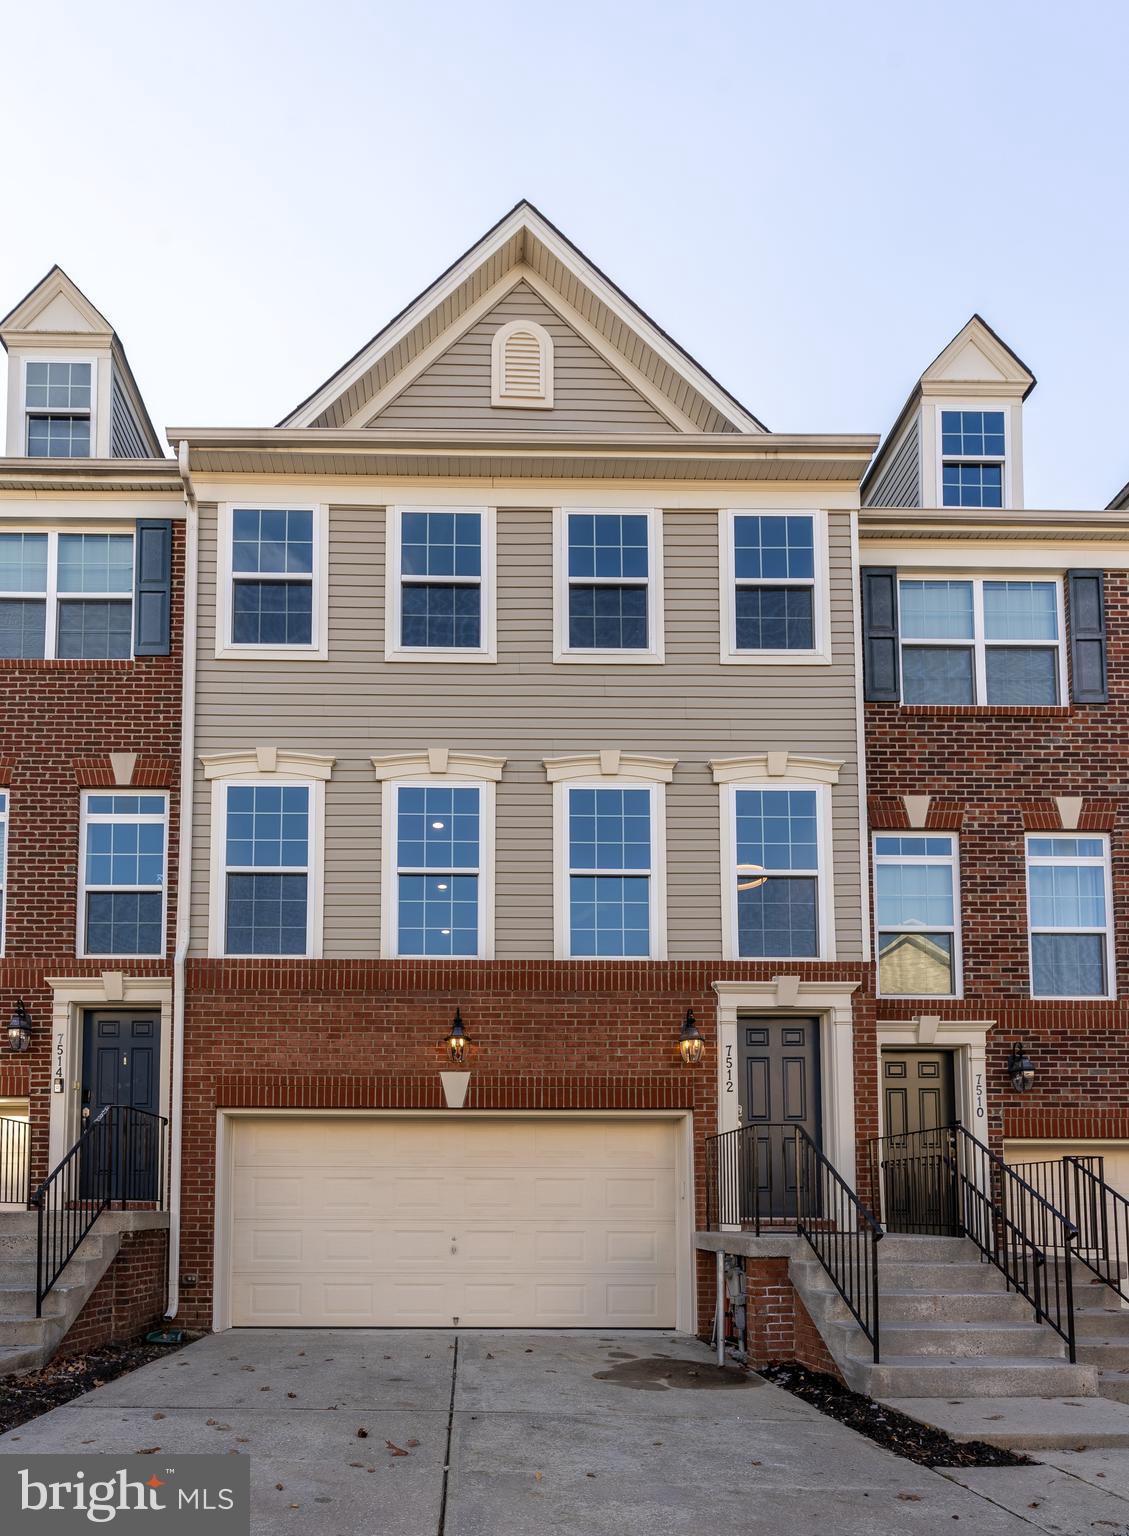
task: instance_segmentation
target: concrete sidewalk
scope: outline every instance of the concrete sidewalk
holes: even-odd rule
[[[335,1330],[255,1330],[210,1336],[0,1438],[0,1451],[237,1452],[252,1458],[253,1531],[275,1536],[568,1536],[694,1536],[731,1531],[746,1536],[788,1536],[833,1526],[838,1536],[921,1536],[955,1524],[977,1536],[1029,1536],[1033,1530],[1092,1531],[1090,1522],[1069,1524],[1072,1485],[1102,1503],[1105,1536],[1124,1536],[1129,1505],[1125,1474],[1105,1488],[1097,1464],[1071,1472],[1060,1466],[942,1475],[899,1459],[761,1379],[730,1368],[719,1377],[708,1350],[694,1340],[667,1333],[555,1333]],[[1044,1505],[1059,1512],[1055,1526],[1038,1517]]]

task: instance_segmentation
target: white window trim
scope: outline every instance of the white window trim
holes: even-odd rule
[[[661,665],[665,662],[663,544],[663,514],[660,508],[638,506],[601,507],[576,506],[553,508],[553,557],[554,579],[553,628],[553,663],[613,665]],[[647,587],[648,645],[634,650],[570,648],[568,644],[569,621],[568,518],[573,513],[580,515],[644,515],[648,522],[648,567]]]
[[[720,661],[726,665],[830,665],[832,660],[829,623],[830,603],[827,514],[823,509],[791,508],[730,507],[720,509],[718,515],[721,632],[720,639]],[[811,517],[813,525],[814,576],[810,584],[813,590],[813,647],[809,650],[738,650],[736,644],[735,519],[740,516],[771,517]],[[809,582],[781,578],[752,582],[742,581],[742,585],[805,585]]]
[[[382,792],[382,862],[381,955],[390,958],[412,958],[440,962],[457,962],[473,959],[494,959],[495,899],[494,877],[495,823],[495,783],[489,779],[477,779],[451,774],[422,774],[385,780]],[[398,940],[399,875],[398,852],[398,795],[401,788],[427,788],[475,789],[479,793],[478,933],[478,941],[475,956],[439,956],[414,954],[400,951]]]
[[[128,658],[100,658],[106,661],[134,660],[135,626],[135,599],[137,540],[134,524],[95,528],[80,526],[48,529],[15,525],[3,527],[3,533],[45,535],[47,539],[47,585],[45,591],[0,591],[0,600],[45,601],[45,639],[43,660],[99,660],[99,658],[58,658],[57,653],[59,608],[62,603],[86,600],[128,603],[130,610],[130,646]],[[131,581],[127,591],[107,592],[84,591],[60,594],[58,586],[58,543],[60,534],[81,534],[129,535],[132,542],[133,560]]]
[[[963,959],[959,836],[954,832],[930,831],[914,828],[898,828],[873,832],[871,847],[873,882],[875,966],[877,995],[886,997],[936,999],[963,997]],[[909,865],[922,863],[932,865],[948,865],[953,871],[953,924],[951,930],[941,927],[915,929],[903,927],[885,930],[900,933],[953,932],[953,990],[945,993],[888,993],[881,990],[878,903],[878,865]],[[877,839],[890,836],[898,837],[947,838],[952,850],[950,855],[878,855]]]
[[[665,785],[672,780],[676,759],[624,752],[615,748],[543,760],[547,776],[553,786],[554,844],[554,951],[556,959],[571,959],[570,882],[568,795],[569,788],[618,788],[643,787],[651,789],[651,826],[650,910],[651,948],[648,957],[606,957],[618,963],[639,963],[667,959],[667,877]],[[584,956],[577,959],[592,960],[600,957]]]
[[[1111,840],[1107,833],[1070,831],[1025,833],[1024,849],[1027,895],[1026,908],[1028,935],[1029,995],[1034,999],[1050,1001],[1073,1000],[1088,1002],[1117,999],[1117,989],[1112,878]],[[1101,858],[1106,919],[1105,928],[1082,928],[1035,927],[1031,917],[1031,886],[1030,873],[1032,861],[1030,846],[1033,839],[1064,838],[1094,838],[1102,843],[1104,852]],[[1035,994],[1033,984],[1033,937],[1036,932],[1062,935],[1079,934],[1104,934],[1105,946],[1106,992],[1099,994]],[[1065,856],[1061,858],[1041,855],[1035,857],[1039,865],[1054,866],[1094,866],[1099,862],[1096,858],[1084,856]]]
[[[833,855],[831,827],[831,785],[822,778],[749,776],[739,779],[723,778],[719,782],[722,862],[721,883],[723,958],[751,963],[776,962],[800,964],[815,960],[834,960],[836,956],[836,939],[834,922]],[[819,945],[817,955],[809,957],[785,956],[743,957],[739,954],[739,937],[736,880],[736,793],[742,789],[779,790],[783,791],[806,790],[814,792],[816,800],[817,834],[820,865],[817,871],[817,930]]]
[[[5,830],[3,854],[0,858],[0,889],[3,893],[0,911],[0,958],[5,952],[6,926],[9,906],[8,871],[8,854],[11,836],[10,810],[11,800],[11,791],[9,786],[0,786],[0,822]]]
[[[976,399],[945,399],[934,404],[935,424],[934,433],[936,449],[935,469],[936,485],[935,505],[938,509],[952,511],[987,511],[1007,509],[1013,507],[1012,464],[1012,401],[987,397]],[[981,413],[987,411],[1002,412],[1004,419],[1004,457],[988,455],[946,455],[943,450],[942,412],[974,412]],[[946,463],[959,464],[1000,464],[1002,468],[1002,509],[944,507],[943,469]]]
[[[501,326],[493,335],[491,354],[491,407],[513,409],[552,409],[554,404],[554,348],[551,335],[541,324],[531,319],[516,319]],[[515,395],[504,391],[504,359],[506,345],[513,333],[526,330],[536,338],[540,349],[541,392],[535,395]]]
[[[385,662],[459,663],[495,663],[497,659],[496,621],[497,593],[496,564],[496,510],[494,506],[471,505],[412,504],[388,506],[386,521]],[[481,646],[474,648],[452,647],[405,647],[400,642],[402,627],[402,583],[401,536],[402,518],[404,513],[471,513],[479,515],[481,524],[480,623]]]
[[[116,787],[85,789],[81,792],[80,811],[78,907],[76,918],[76,956],[81,957],[97,957],[111,960],[156,959],[163,958],[167,954],[169,794],[167,790],[145,789],[120,785]],[[109,823],[122,822],[151,823],[159,820],[163,829],[161,897],[161,947],[159,951],[141,955],[116,952],[107,953],[88,949],[86,943],[86,899],[88,892],[86,879],[87,831],[90,820],[89,801],[92,796],[125,796],[162,798],[164,809],[160,817],[145,815],[98,815],[96,821]],[[152,887],[137,887],[97,886],[97,890],[151,891]]]
[[[28,424],[31,416],[47,416],[52,414],[83,415],[60,407],[55,413],[50,408],[27,407],[27,364],[34,362],[57,362],[89,364],[91,368],[91,403],[88,415],[90,452],[88,457],[92,459],[104,456],[99,454],[99,358],[92,354],[46,351],[22,353],[18,372],[20,397],[18,409],[21,428],[21,453],[28,458]],[[81,457],[73,461],[56,459],[51,462],[86,462]]]
[[[264,661],[328,660],[328,604],[329,514],[325,503],[298,501],[284,503],[247,499],[242,501],[221,503],[218,510],[218,528],[215,654],[218,659],[254,659]],[[311,643],[307,645],[266,645],[236,644],[232,641],[234,572],[232,566],[233,512],[247,509],[270,511],[311,511],[313,515],[313,554]],[[252,579],[255,573],[238,573]]]
[[[897,572],[899,687],[904,704],[902,653],[905,648],[965,648],[973,651],[974,702],[965,708],[1036,708],[1059,707],[1069,703],[1065,629],[1064,583],[1061,572],[1032,569],[1013,572],[1009,569],[991,570],[953,570],[946,568],[899,568]],[[984,585],[987,581],[1054,585],[1056,592],[1056,615],[1058,632],[1056,640],[986,640],[984,621]],[[902,624],[901,596],[903,581],[948,582],[972,583],[974,636],[964,639],[921,639],[905,637]],[[987,700],[987,648],[1053,649],[1057,652],[1056,673],[1058,696],[1055,705],[991,705]]]
[[[333,756],[264,746],[249,750],[200,755],[205,779],[212,782],[210,855],[209,954],[210,958],[225,958],[226,894],[226,785],[303,785],[310,789],[309,841],[307,875],[307,947],[305,956],[267,956],[235,957],[266,961],[322,957],[324,918],[325,783],[330,777],[335,760]]]

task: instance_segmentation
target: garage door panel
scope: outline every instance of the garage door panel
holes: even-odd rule
[[[281,1125],[251,1120],[237,1123],[233,1143],[232,1318],[237,1325],[450,1326],[457,1317],[461,1326],[672,1326],[676,1319],[676,1228],[675,1129],[671,1122],[359,1119],[296,1117]]]

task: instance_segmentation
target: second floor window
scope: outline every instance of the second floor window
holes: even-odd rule
[[[386,654],[402,658],[486,658],[490,641],[484,577],[488,567],[487,519],[482,509],[418,509],[396,508],[391,526],[393,547],[389,553],[392,576],[390,641]]]
[[[47,658],[128,659],[132,652],[133,535],[122,533],[25,533],[0,533],[0,658]]]
[[[310,509],[232,509],[231,567],[232,571],[231,616],[231,643],[236,646],[284,646],[309,647],[313,642],[314,568],[314,512]]]
[[[941,414],[941,447],[942,505],[948,507],[1000,508],[1004,505],[1005,442],[1005,413],[1001,411],[943,410]]]
[[[879,990],[883,996],[954,996],[958,990],[958,952],[956,838],[951,835],[893,833],[874,836],[874,864]]]
[[[1104,836],[1058,835],[1030,835],[1027,839],[1027,859],[1031,986],[1033,997],[1105,997],[1113,995],[1113,961],[1109,877],[1109,843]]]
[[[736,856],[731,891],[736,910],[737,957],[742,958],[818,957],[821,950],[821,908],[820,809],[818,791],[804,788],[772,789],[737,787],[733,788],[733,822]]]
[[[567,787],[568,906],[569,956],[646,958],[653,953],[654,906],[652,895],[654,868],[654,791],[648,787]]]
[[[80,896],[80,954],[92,955],[143,956],[165,953],[165,886],[167,799],[164,794],[111,793],[91,792],[83,795],[83,855]]]
[[[555,562],[557,592],[554,649],[555,661],[654,663],[663,660],[661,514],[652,510],[623,512],[566,509],[558,513]]]
[[[1062,665],[1061,612],[1058,581],[902,578],[899,589],[903,703],[912,704],[1054,705],[1060,701]]]
[[[481,955],[483,910],[480,895],[481,828],[480,789],[476,786],[422,785],[399,784],[394,786],[397,860],[396,881],[396,951],[400,956],[471,957]]]
[[[91,453],[93,366],[90,361],[28,360],[25,364],[25,404],[28,456],[60,458],[90,457]]]
[[[757,515],[734,513],[731,521],[733,596],[733,650],[737,653],[814,651],[816,643],[815,522],[811,515]]]
[[[224,949],[228,955],[306,955],[309,949],[309,906],[311,786],[304,784],[229,784],[225,786],[224,857]]]

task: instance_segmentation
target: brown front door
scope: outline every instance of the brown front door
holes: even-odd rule
[[[755,1168],[748,1175],[756,1187],[756,1205],[761,1218],[795,1218],[797,1211],[796,1125],[805,1130],[818,1147],[820,1140],[819,1028],[817,1019],[789,1018],[785,1019],[743,1019],[739,1021],[740,1107],[742,1125],[757,1125]]]
[[[956,1231],[956,1168],[951,1128],[955,1114],[953,1055],[948,1051],[910,1050],[884,1050],[881,1057],[883,1090],[884,1136],[879,1144],[885,1222],[891,1230],[946,1235]]]

